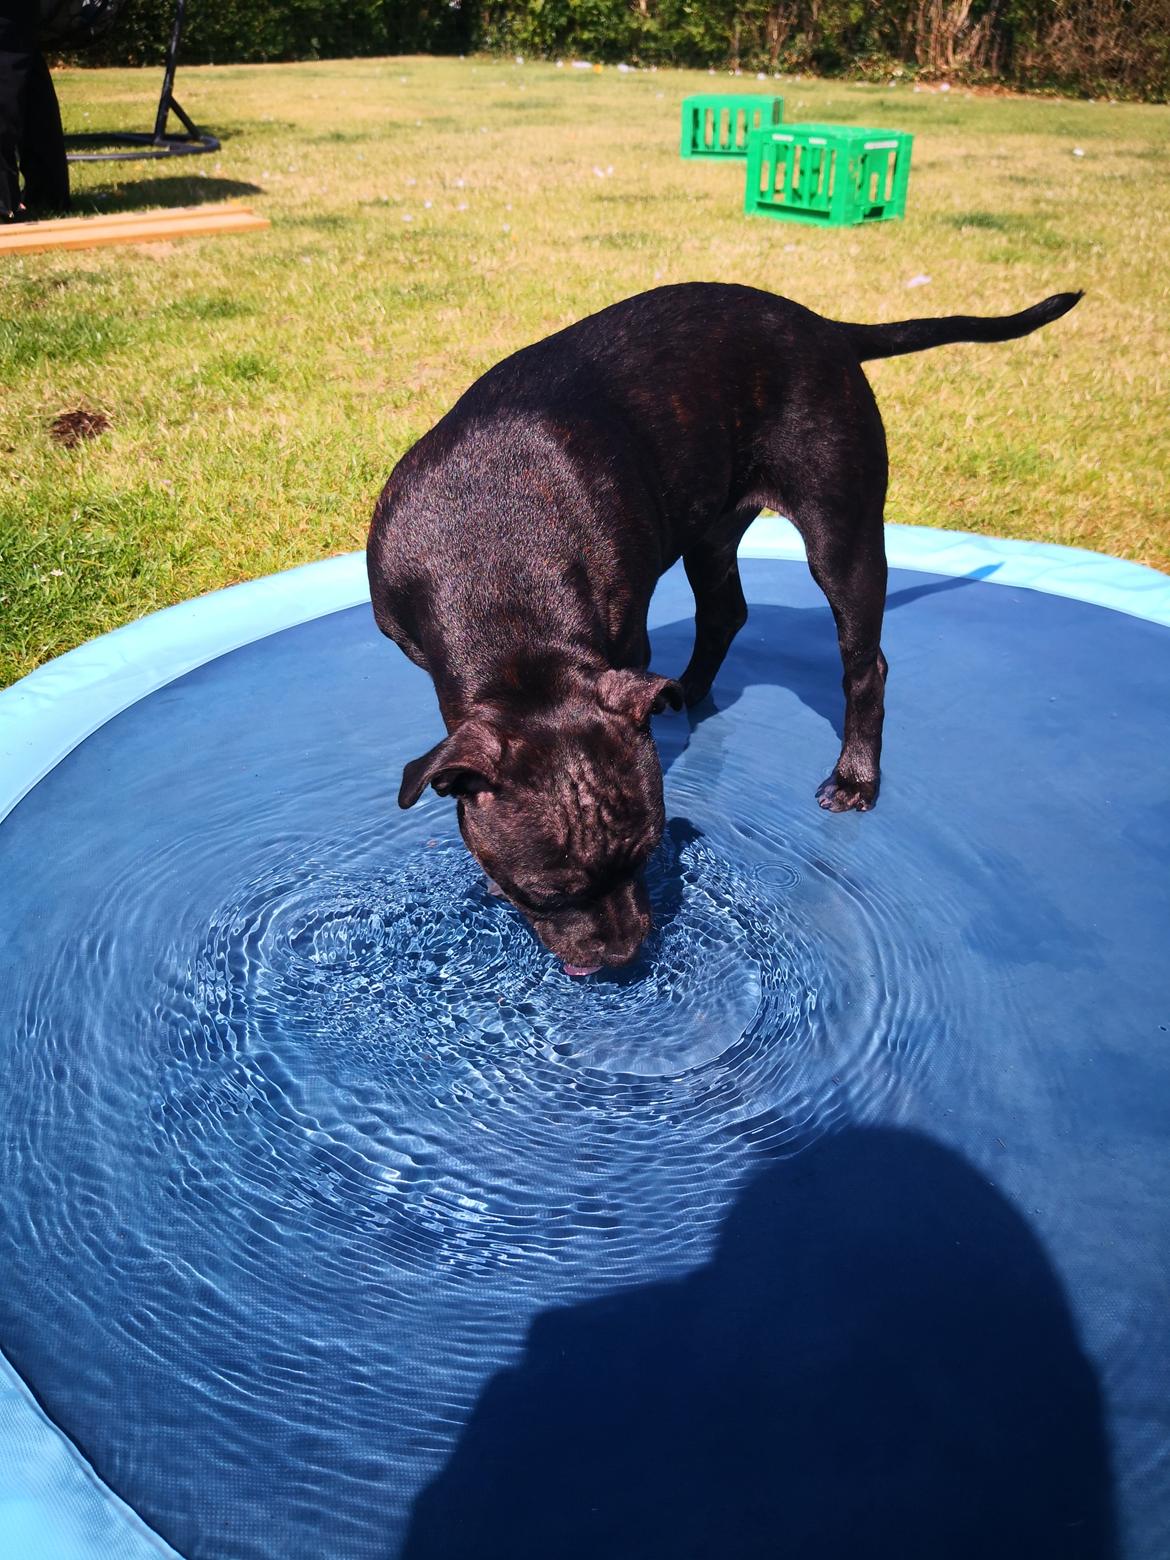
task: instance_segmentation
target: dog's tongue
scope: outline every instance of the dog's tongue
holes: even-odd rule
[[[566,963],[563,967],[566,974],[573,977],[581,977],[588,976],[598,971],[601,967],[600,965],[584,967]]]

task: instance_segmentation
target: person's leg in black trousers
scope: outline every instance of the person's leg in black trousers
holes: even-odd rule
[[[19,20],[8,0],[0,0],[0,221],[11,220],[20,205],[19,192],[18,151],[23,122],[29,52],[32,46],[31,29]]]
[[[28,0],[0,0],[0,222],[26,214],[66,210],[69,206],[68,168],[58,104],[49,69],[37,46]]]
[[[30,70],[26,100],[24,125],[19,148],[20,170],[24,181],[23,200],[31,215],[67,211],[70,205],[69,174],[60,112],[49,66],[39,51],[35,56]]]

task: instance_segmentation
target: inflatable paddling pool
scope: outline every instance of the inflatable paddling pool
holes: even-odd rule
[[[891,526],[886,652],[891,666],[881,800],[872,815],[827,816],[813,799],[839,748],[840,667],[831,618],[785,522],[760,520],[744,541],[743,578],[751,615],[701,710],[656,719],[670,824],[649,876],[657,930],[629,970],[573,981],[486,886],[458,839],[453,805],[433,795],[407,814],[394,805],[402,765],[442,734],[430,682],[375,631],[360,557],[334,559],[158,612],[52,662],[0,695],[0,1549],[15,1560],[568,1560],[1065,1556],[1161,1560],[1170,1552],[1170,733],[1170,579],[1135,565],[1063,549]],[[692,602],[680,569],[662,580],[651,615],[655,669],[676,674],[689,655]]]

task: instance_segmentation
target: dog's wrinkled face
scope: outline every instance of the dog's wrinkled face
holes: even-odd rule
[[[650,906],[639,874],[661,838],[664,822],[661,767],[649,727],[650,714],[669,703],[678,708],[682,695],[676,683],[630,671],[604,673],[595,700],[569,702],[505,732],[488,720],[473,719],[458,726],[436,749],[406,768],[399,803],[410,806],[427,785],[458,798],[460,826],[465,842],[486,873],[523,913],[541,942],[574,974],[629,963],[651,928]]]

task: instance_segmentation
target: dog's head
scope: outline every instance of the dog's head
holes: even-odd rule
[[[414,804],[427,786],[458,799],[459,823],[466,844],[486,873],[523,914],[542,943],[574,974],[630,962],[651,928],[650,906],[639,874],[661,839],[664,817],[661,767],[649,729],[650,715],[666,707],[681,708],[683,692],[676,682],[631,670],[608,670],[586,694],[579,691],[538,714],[507,723],[497,711],[469,716],[432,750],[406,766],[398,800],[403,808]]]

